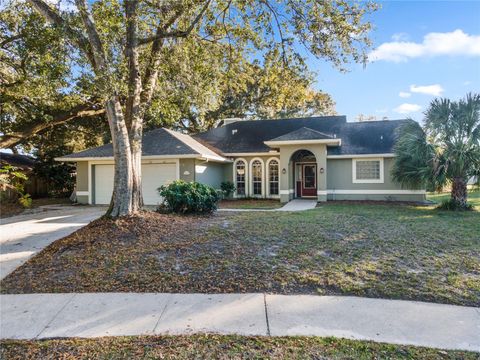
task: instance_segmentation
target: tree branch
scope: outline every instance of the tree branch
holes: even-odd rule
[[[165,31],[157,32],[157,34],[152,36],[141,39],[139,39],[138,44],[141,45],[147,44],[154,41],[158,39],[173,38],[177,38],[186,37],[192,32],[195,27],[200,21],[208,8],[212,0],[207,0],[199,13],[192,22],[189,27],[185,30],[174,30],[169,32]]]
[[[103,72],[107,71],[106,58],[102,42],[98,33],[95,25],[94,20],[89,10],[87,5],[86,0],[75,0],[76,5],[78,9],[84,25],[86,29],[88,37],[88,43],[92,50],[93,61],[92,65],[97,74],[103,76],[106,74]],[[42,1],[40,0],[29,0],[32,1]]]
[[[65,19],[64,19],[43,0],[26,0],[36,8],[39,13],[49,22],[54,25],[62,28],[66,32],[67,36],[79,49],[83,51],[93,65],[95,64],[94,57],[89,43],[87,38],[81,33],[69,26]]]
[[[0,148],[10,148],[20,143],[24,140],[49,128],[60,125],[77,118],[91,117],[104,114],[106,109],[102,108],[96,109],[97,105],[87,104],[78,105],[69,110],[53,115],[53,120],[46,122],[43,118],[39,119],[37,123],[33,124],[28,124],[28,127],[14,133],[4,135],[0,137]]]

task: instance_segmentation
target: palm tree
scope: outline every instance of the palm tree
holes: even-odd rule
[[[480,175],[480,94],[467,94],[465,98],[458,101],[451,101],[447,99],[434,99],[425,113],[423,129],[417,122],[412,120],[400,128],[395,149],[396,158],[392,172],[393,180],[405,186],[417,188],[425,188],[431,186],[438,190],[447,184],[451,184],[451,197],[450,201],[454,207],[463,209],[467,208],[467,183],[469,178]]]

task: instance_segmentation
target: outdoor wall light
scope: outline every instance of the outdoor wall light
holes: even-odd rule
[[[324,167],[320,168],[320,173],[323,174],[324,172],[324,168],[322,168]]]
[[[282,170],[282,174],[286,174],[286,170],[284,167]]]

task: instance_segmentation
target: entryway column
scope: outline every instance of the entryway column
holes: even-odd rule
[[[293,197],[294,179],[292,177],[292,171],[293,173],[292,165],[290,161],[291,153],[291,148],[281,146],[280,149],[280,201],[283,203],[290,201]]]
[[[317,164],[317,198],[319,202],[323,202],[327,201],[327,145],[316,145],[314,154],[316,158]]]

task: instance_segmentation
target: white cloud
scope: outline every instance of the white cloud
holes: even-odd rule
[[[422,108],[420,105],[416,104],[407,103],[403,103],[394,109],[395,112],[402,114],[407,114],[417,112],[421,110]]]
[[[409,40],[409,36],[408,34],[404,32],[399,32],[401,33],[396,33],[392,35],[392,40],[396,42],[403,41],[407,41]]]
[[[480,56],[480,35],[471,35],[464,33],[460,28],[452,32],[440,33],[429,33],[425,35],[422,42],[418,43],[405,41],[397,36],[395,41],[383,43],[369,54],[369,61],[378,61],[382,60],[396,62],[404,62],[411,58],[446,55],[476,56]]]
[[[468,80],[467,80],[463,82],[463,85],[466,86],[470,85],[472,82]]]
[[[410,91],[414,93],[418,93],[436,96],[440,96],[444,90],[442,86],[438,84],[428,85],[422,86],[418,86],[414,84],[410,86]]]
[[[404,98],[409,98],[411,95],[411,93],[407,92],[400,91],[399,93],[399,97]]]

